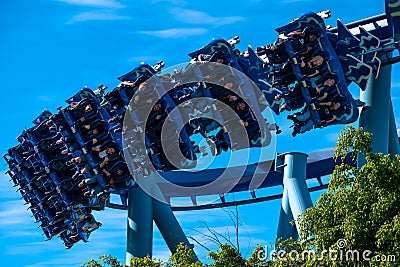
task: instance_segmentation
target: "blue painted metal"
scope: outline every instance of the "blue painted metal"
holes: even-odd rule
[[[280,210],[276,239],[280,239],[285,240],[289,239],[291,236],[294,240],[298,238],[298,233],[296,227],[294,227],[291,223],[294,219],[290,206],[288,188],[284,188]]]
[[[365,107],[362,109],[359,121],[359,126],[363,128],[366,131],[372,133],[372,152],[379,153],[388,154],[389,132],[389,119],[391,103],[390,100],[391,78],[391,65],[382,68],[379,76],[376,80],[372,75],[368,81],[368,85],[365,91],[361,91],[360,97],[361,101],[365,102]],[[359,154],[358,159],[358,165],[359,167],[365,164],[365,157]]]
[[[390,108],[389,127],[389,143],[388,152],[392,157],[395,155],[399,155],[400,153],[400,149],[399,138],[397,133],[397,129],[394,115],[392,101],[390,101]]]
[[[249,65],[247,69],[245,69],[246,74],[252,79],[259,89],[263,94],[270,108],[277,114],[279,114],[280,101],[275,98],[277,95],[282,93],[281,88],[277,88],[271,84],[275,83],[274,82],[273,78],[268,76],[269,73],[273,73],[274,69],[272,65],[268,66],[264,62],[256,53],[249,45],[248,49],[249,57]]]
[[[186,211],[201,210],[205,210],[219,208],[232,207],[252,204],[264,202],[280,199],[283,197],[283,192],[282,194],[278,194],[259,197],[253,199],[253,198],[249,199],[232,201],[219,203],[207,204],[195,206],[176,206],[170,208],[174,211]],[[329,188],[327,184],[317,186],[308,188],[309,193],[319,191]],[[127,208],[128,207],[121,205],[119,205],[114,207],[121,210],[126,210]]]
[[[129,188],[128,209],[128,216],[127,239],[127,243],[126,262],[129,267],[130,260],[134,257],[139,257],[152,256],[152,246],[153,224],[153,206],[151,197],[139,187]]]
[[[167,244],[171,252],[171,253],[175,253],[177,247],[181,242],[185,245],[190,247],[191,245],[189,242],[180,225],[172,211],[170,206],[168,204],[158,201],[160,200],[153,199],[154,222],[155,222],[159,230]]]
[[[399,40],[400,40],[400,0],[385,0],[385,9],[386,15],[388,19],[389,24],[389,28],[394,39]]]
[[[373,16],[368,18],[349,23],[346,24],[346,27],[351,30],[352,29],[358,28],[360,26],[371,25],[371,24],[375,26],[373,30],[368,31],[373,34],[375,36],[382,40],[385,39],[392,37],[392,34],[388,26],[381,26],[377,24],[377,22],[386,20],[387,18],[386,14],[381,14],[379,15]],[[338,28],[336,27],[328,30],[329,33],[336,33],[338,32]]]
[[[126,74],[123,75],[117,78],[121,81],[136,81],[139,77],[143,76],[146,77],[150,77],[157,73],[156,72],[152,67],[144,63],[141,63],[141,65]]]
[[[307,160],[306,179],[314,179],[331,174],[335,167],[335,162],[333,158],[333,153],[331,149],[325,149],[320,151],[310,152]],[[173,171],[164,176],[169,182],[176,183],[181,186],[188,187],[197,187],[197,186],[209,183],[214,182],[213,176],[224,169],[214,169],[210,170],[201,171],[201,175],[196,175],[197,171],[189,174],[179,171]],[[173,206],[172,210],[177,211],[200,210],[249,204],[273,200],[282,198],[282,194],[279,194],[271,196],[259,197],[252,199],[240,201],[216,203],[196,206]],[[283,185],[283,172],[279,170],[271,170],[265,173],[266,177],[262,184],[256,189],[259,189]],[[228,193],[248,191],[251,181],[249,175],[252,173],[248,171],[256,166],[248,164],[248,168],[242,178],[238,181],[237,185],[233,188]],[[162,189],[163,193],[166,198],[177,197],[183,197],[195,192],[188,192],[184,195],[178,193],[170,190],[160,182],[159,185]],[[107,203],[109,207],[123,210],[127,210],[127,206],[114,203]],[[308,188],[310,192],[326,189],[328,185],[324,185],[320,186]],[[348,155],[345,159],[346,164],[354,164]],[[207,192],[210,194],[219,194],[216,190],[215,192]]]
[[[153,219],[172,253],[175,253],[178,245],[182,242],[184,245],[191,246],[179,223],[168,204],[150,196],[146,192],[151,192],[159,197],[156,198],[162,199],[162,192],[155,181],[156,177],[153,172],[145,178],[146,179],[142,184],[143,188],[139,187],[131,188],[129,191],[128,210],[128,224],[127,247],[126,263],[128,266],[132,257],[136,257],[141,258],[147,255],[152,257],[152,247]]]
[[[307,159],[308,155],[300,152],[291,152],[277,156],[283,158],[283,164],[283,181],[284,191],[282,199],[281,213],[280,214],[277,234],[277,238],[286,239],[290,237],[295,239],[299,236],[293,234],[296,232],[294,226],[289,222],[294,219],[296,220],[299,215],[303,213],[306,209],[312,206],[312,203],[306,182]],[[297,221],[295,221],[298,233],[299,227]],[[290,212],[288,209],[289,206]]]

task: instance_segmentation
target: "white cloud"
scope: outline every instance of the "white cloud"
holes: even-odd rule
[[[84,260],[85,261],[91,257],[87,255],[96,255],[95,257],[102,255],[104,252],[103,248],[100,247],[96,249],[88,249],[88,246],[80,247],[81,251],[72,252],[72,250],[68,251],[64,249],[59,250],[60,252],[55,254],[53,251],[53,257],[41,262],[33,263],[32,265],[28,265],[25,267],[49,267],[53,266],[62,267],[67,267],[80,266]],[[49,247],[51,251],[51,246],[49,246]],[[43,253],[47,253],[44,250]]]
[[[40,241],[24,243],[13,245],[8,246],[6,253],[10,255],[32,255],[45,253],[49,253],[49,251],[54,251],[52,252],[60,251],[60,252],[65,250],[65,249],[62,244],[58,243],[61,241],[56,238],[52,239],[54,240],[48,241]]]
[[[96,11],[92,11],[82,12],[74,16],[67,24],[72,24],[77,22],[96,21],[110,21],[117,20],[130,19],[127,17],[118,15],[110,11],[106,10],[98,10]]]
[[[74,5],[85,6],[95,7],[114,8],[124,8],[125,6],[119,2],[115,0],[57,0],[55,1],[62,2]]]
[[[17,189],[17,187],[13,187],[13,182],[9,181],[10,179],[11,178],[7,175],[1,172],[0,173],[0,195],[2,200],[7,199],[15,199],[18,197],[20,197],[20,194],[14,191],[18,190]]]
[[[159,259],[163,261],[167,261],[171,255],[171,252],[168,250],[157,249],[155,246],[153,249],[153,258],[155,259]]]
[[[139,33],[158,37],[163,38],[179,38],[191,36],[202,35],[208,32],[209,31],[205,28],[172,28],[168,29],[155,31],[139,31]]]
[[[326,140],[331,143],[334,142],[336,143],[338,137],[338,133],[337,132],[335,133],[329,133],[325,135]]]
[[[13,200],[9,201],[5,201],[0,204],[1,209],[0,214],[0,223],[1,227],[5,227],[5,226],[9,227],[11,225],[19,225],[21,226],[22,224],[27,225],[33,224],[34,219],[33,218],[29,218],[31,214],[29,210],[27,210],[27,206],[23,205],[23,201],[21,200]]]
[[[54,99],[47,96],[46,96],[40,95],[42,96],[38,96],[38,99],[44,102],[48,102],[49,103],[54,102]]]
[[[188,3],[184,0],[152,0],[151,3],[151,4],[155,4],[160,2],[164,2],[176,5],[185,5]]]
[[[394,88],[400,88],[400,82],[396,82],[392,83],[391,87]]]
[[[282,3],[296,3],[301,2],[305,2],[308,0],[283,0]]]
[[[163,59],[161,57],[153,56],[133,56],[128,59],[128,62],[157,62]]]
[[[23,238],[30,237],[34,237],[36,238],[41,235],[40,230],[36,230],[35,228],[37,227],[31,227],[31,228],[23,230],[18,230],[5,232],[2,237],[6,238],[17,237],[25,237]],[[33,221],[32,219],[32,226],[34,226]],[[44,241],[44,236],[43,239]]]
[[[200,11],[185,9],[179,8],[175,8],[170,11],[172,15],[174,15],[175,19],[182,22],[190,24],[196,24],[211,25],[218,26],[235,23],[236,22],[245,20],[244,19],[244,18],[240,16],[217,17],[212,16]]]

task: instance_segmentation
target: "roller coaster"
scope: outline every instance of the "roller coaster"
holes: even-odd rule
[[[312,204],[309,192],[327,188],[321,177],[332,173],[335,166],[332,153],[327,150],[309,153],[291,152],[275,155],[275,141],[281,130],[273,120],[272,112],[279,116],[284,112],[297,111],[286,117],[293,122],[293,137],[311,130],[337,124],[349,124],[359,119],[360,126],[373,133],[373,151],[399,155],[399,144],[390,95],[391,65],[400,61],[400,0],[385,0],[386,13],[347,24],[338,20],[336,28],[327,27],[323,21],[331,12],[305,13],[288,24],[275,29],[279,36],[275,43],[241,52],[234,46],[241,41],[238,36],[228,40],[217,38],[205,46],[189,54],[190,63],[165,69],[162,60],[153,66],[144,63],[118,78],[121,83],[111,91],[101,84],[96,90],[84,88],[67,100],[67,106],[58,108],[56,113],[45,110],[33,121],[34,127],[24,130],[17,139],[19,144],[9,149],[3,157],[9,166],[7,173],[25,201],[47,239],[59,236],[69,249],[78,241],[88,242],[90,234],[102,226],[94,217],[91,211],[109,208],[128,210],[127,260],[152,254],[153,219],[172,253],[180,242],[191,246],[172,211],[200,210],[248,204],[282,198],[277,237],[286,238],[297,237],[297,228],[289,223]],[[224,167],[214,168],[198,166],[209,155],[214,159],[228,156],[234,159]],[[282,195],[256,196],[259,189],[280,185],[284,187]],[[235,192],[249,192],[249,199],[227,202],[224,196]],[[171,206],[171,198],[190,197],[193,205]],[[198,206],[197,196],[217,195],[219,200]],[[361,88],[361,98],[355,100],[347,88],[352,82]],[[306,179],[316,179],[320,185],[308,189]],[[110,202],[110,194],[119,195],[121,203]]]

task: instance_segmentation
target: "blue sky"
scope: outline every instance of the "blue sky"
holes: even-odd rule
[[[0,152],[4,153],[8,147],[16,145],[15,137],[26,127],[31,127],[31,121],[46,107],[53,111],[78,90],[86,85],[93,89],[100,84],[105,84],[112,88],[118,84],[117,77],[129,71],[142,61],[152,64],[164,59],[167,67],[190,60],[186,54],[203,46],[213,37],[230,38],[239,34],[241,41],[237,48],[244,50],[249,43],[254,47],[273,42],[277,37],[273,29],[283,25],[307,11],[320,11],[328,9],[332,10],[332,18],[326,22],[335,26],[335,19],[340,17],[344,23],[383,13],[383,1],[341,0],[334,1],[296,0],[261,1],[257,0],[231,1],[140,0],[136,1],[116,0],[16,0],[0,2],[0,21],[2,40],[0,44],[0,75],[2,98],[0,109],[2,115]],[[78,266],[81,262],[104,253],[111,253],[125,261],[126,212],[109,210],[95,214],[96,218],[103,223],[103,227],[93,233],[88,244],[79,243],[67,252],[58,238],[45,242],[29,213],[5,175],[0,174],[0,253],[4,266]],[[257,244],[268,245],[275,239],[280,200],[240,207],[241,245],[243,254]],[[290,135],[289,123],[282,116],[276,118],[285,132],[277,138],[277,148],[278,152],[297,151],[307,152],[333,146],[339,130],[344,126],[335,126],[301,135],[293,139]],[[175,213],[185,232],[190,235],[197,235],[195,230],[204,231],[203,221],[223,232],[232,232],[232,226],[227,213],[218,210]],[[392,94],[397,126],[400,122],[400,68],[399,64],[393,68]],[[169,252],[157,230],[154,237],[154,257],[168,258]],[[276,193],[282,188],[265,189],[263,194]],[[205,251],[196,247],[196,252],[204,259]],[[235,198],[242,198],[248,195],[235,195]],[[357,89],[353,88],[354,96],[358,95]],[[5,171],[6,167],[1,165],[0,171]],[[315,193],[313,199],[319,196]]]

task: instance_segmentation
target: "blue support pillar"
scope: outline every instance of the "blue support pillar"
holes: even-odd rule
[[[388,154],[389,140],[389,120],[391,103],[390,102],[391,74],[392,67],[389,65],[381,68],[379,76],[377,79],[371,76],[365,91],[361,91],[360,96],[360,100],[366,103],[365,107],[361,111],[359,122],[359,126],[364,128],[364,130],[373,134],[372,139],[372,152],[379,153]],[[365,157],[358,155],[358,168],[365,164]]]
[[[164,195],[158,185],[157,180],[157,176],[149,176],[148,179],[153,179],[151,185],[151,191],[153,196],[155,196],[152,201],[153,209],[153,218],[160,232],[167,244],[171,252],[175,254],[177,246],[182,242],[185,246],[191,246],[188,240],[175,216],[166,200]]]
[[[154,221],[167,244],[171,252],[171,253],[175,253],[177,247],[181,242],[185,245],[190,247],[191,245],[188,240],[172,211],[169,205],[165,203],[155,199],[153,199]]]
[[[127,239],[127,244],[126,263],[129,267],[130,260],[135,257],[141,258],[147,256],[152,256],[152,247],[153,225],[153,211],[152,198],[139,187],[129,189],[128,206],[128,216]]]
[[[400,148],[399,141],[398,137],[396,124],[393,109],[392,103],[390,100],[390,108],[389,127],[389,145],[388,152],[392,157],[397,154],[400,154]]]
[[[172,253],[176,253],[176,248],[181,241],[185,245],[192,247],[172,211],[170,206],[166,202],[164,196],[157,183],[158,177],[157,173],[150,173],[141,183],[138,187],[129,189],[128,210],[128,223],[127,246],[126,264],[129,266],[130,260],[134,257],[142,258],[146,256],[152,256],[153,219]],[[197,260],[196,256],[193,260]]]
[[[289,239],[291,236],[294,240],[298,238],[298,233],[296,227],[294,227],[291,223],[294,219],[290,207],[287,188],[284,188],[282,199],[281,207],[279,217],[277,233],[276,239],[280,238],[283,240]]]
[[[290,237],[297,239],[298,237],[298,231],[299,227],[296,222],[296,227],[290,224],[290,221],[297,218],[297,216],[304,212],[308,208],[313,206],[306,182],[306,178],[307,154],[296,152],[291,152],[279,156],[281,159],[283,170],[283,181],[284,191],[282,199],[281,213],[279,219],[277,238],[286,239]]]

